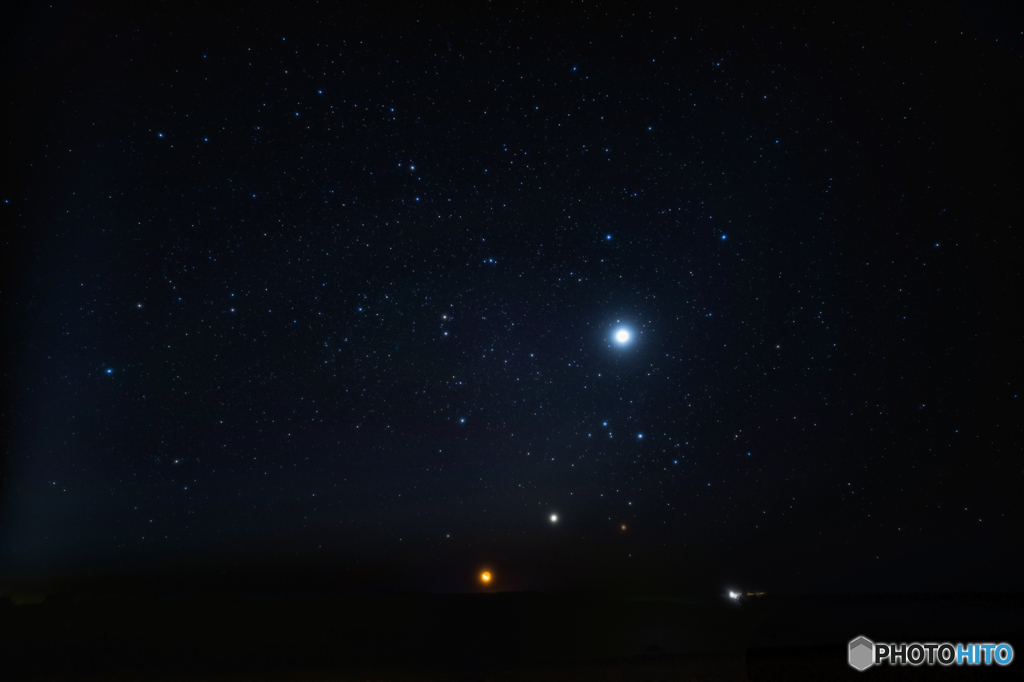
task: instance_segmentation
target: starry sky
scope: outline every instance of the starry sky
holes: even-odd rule
[[[482,568],[494,572],[493,589],[626,589],[642,593],[747,587],[775,590],[997,589],[1012,579],[1005,541],[1020,531],[1021,487],[1019,195],[1021,46],[1000,15],[969,15],[955,3],[919,11],[732,12],[577,4],[563,7],[485,3],[474,9],[152,5],[125,11],[61,4],[22,10],[6,29],[3,203],[4,243],[3,485],[0,506],[0,573],[4,576],[242,572],[329,576],[337,585],[389,590],[468,591]]]

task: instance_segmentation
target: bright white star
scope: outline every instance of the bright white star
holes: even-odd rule
[[[625,343],[629,341],[630,337],[630,333],[625,329],[621,329],[615,333],[615,337],[616,341],[620,343]]]

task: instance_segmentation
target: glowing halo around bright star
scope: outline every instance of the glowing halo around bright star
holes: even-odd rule
[[[616,345],[623,346],[627,346],[633,342],[633,334],[631,330],[625,327],[619,327],[612,333],[612,338]]]

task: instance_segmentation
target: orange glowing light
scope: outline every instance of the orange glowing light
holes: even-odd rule
[[[621,525],[621,530],[624,531],[627,529],[627,526],[624,524]]]
[[[483,571],[480,577],[481,581],[485,583],[489,583],[490,582],[492,577],[490,572],[488,571]]]

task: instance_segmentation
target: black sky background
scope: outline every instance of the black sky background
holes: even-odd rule
[[[76,4],[13,10],[5,36],[4,244],[4,475],[0,513],[0,574],[6,577],[268,575],[350,589],[465,591],[482,567],[495,571],[495,589],[623,589],[643,594],[749,587],[773,590],[989,590],[1014,585],[1024,464],[1020,458],[1019,203],[1021,50],[1011,11],[940,5],[927,11],[729,12],[610,6],[434,8],[147,5],[127,12]],[[610,340],[622,324],[635,334],[626,348]]]

